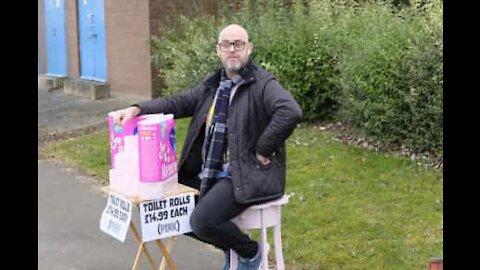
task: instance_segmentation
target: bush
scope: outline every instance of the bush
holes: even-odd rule
[[[341,63],[341,67],[344,96],[342,103],[341,118],[360,128],[369,136],[384,142],[404,145],[417,151],[441,151],[443,144],[443,54],[442,25],[438,20],[438,14],[441,14],[441,6],[431,3],[422,10],[427,15],[420,16],[415,6],[403,9],[394,15],[388,5],[371,4],[355,11],[355,18],[346,26],[346,31],[350,33],[356,32],[356,35],[348,35],[346,43],[350,44],[344,52]]]
[[[252,60],[274,74],[282,85],[293,94],[304,112],[304,120],[326,120],[335,119],[352,124],[369,136],[384,142],[403,144],[417,151],[441,151],[443,136],[443,93],[443,43],[442,2],[438,0],[426,1],[410,1],[410,5],[397,8],[385,1],[333,1],[323,0],[299,1],[265,0],[257,1],[248,0],[240,2],[238,13],[226,8],[222,13],[223,17],[216,19],[206,16],[190,19],[182,17],[175,27],[165,29],[161,38],[152,38],[153,59],[159,67],[166,85],[161,94],[167,96],[195,85],[207,74],[220,66],[214,51],[219,28],[231,23],[238,23],[245,26],[254,45]]]
[[[255,46],[253,60],[274,74],[277,78],[294,96],[303,110],[303,120],[329,119],[335,116],[340,92],[338,81],[339,72],[337,68],[339,49],[332,24],[327,14],[316,14],[311,12],[310,8],[301,1],[294,1],[291,6],[285,6],[282,1],[275,2],[269,1],[248,11],[244,10],[239,14],[236,20],[247,28]]]
[[[325,18],[324,27],[315,32],[315,26],[311,24],[310,17],[304,5],[299,2],[294,4],[292,9],[285,8],[280,1],[244,1],[240,12],[220,19],[217,26],[213,17],[204,16],[190,19],[183,17],[175,26],[163,31],[161,39],[156,37],[152,39],[152,48],[154,61],[160,69],[160,74],[164,79],[166,85],[161,94],[166,96],[176,93],[194,85],[206,74],[219,67],[219,63],[214,52],[218,30],[221,26],[234,22],[244,25],[249,31],[250,38],[254,43],[254,52],[251,57],[253,61],[273,73],[286,89],[290,90],[301,106],[304,112],[304,119],[309,120],[330,118],[335,115],[338,97],[340,90],[335,82],[336,78],[339,74],[336,61],[339,52],[332,42],[333,28],[325,27],[329,18]]]
[[[163,89],[157,89],[153,96],[169,96],[189,88],[199,83],[205,75],[213,71],[218,64],[217,56],[214,52],[218,34],[218,28],[213,17],[206,15],[194,18],[188,18],[180,15],[178,21],[172,22],[170,26],[161,28],[161,38],[155,37],[151,38],[152,60],[159,68],[159,75],[164,79],[165,84]]]

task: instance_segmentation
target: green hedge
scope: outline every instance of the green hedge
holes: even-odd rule
[[[384,142],[401,144],[421,152],[426,151],[441,152],[443,144],[443,30],[441,5],[430,2],[419,9],[415,6],[393,14],[391,9],[386,5],[373,4],[368,8],[353,9],[351,19],[346,29],[349,34],[345,40],[346,47],[340,65],[343,95],[342,109],[338,117],[358,127],[368,135]]]
[[[300,2],[294,4],[290,7],[284,7],[280,1],[259,1],[264,2],[244,9],[233,20],[238,22],[247,28],[254,44],[254,52],[252,59],[276,75],[277,79],[293,94],[303,110],[305,120],[324,119],[330,119],[334,117],[338,106],[339,96],[341,92],[337,82],[340,74],[337,65],[340,50],[337,46],[338,42],[336,36],[334,24],[325,17],[315,14],[311,7],[305,6]]]
[[[217,57],[214,51],[217,38],[216,33],[218,30],[214,18],[210,16],[203,15],[196,18],[188,18],[181,16],[169,27],[164,27],[160,29],[162,39],[155,37],[151,38],[152,60],[159,68],[159,75],[163,78],[165,85],[163,89],[156,89],[152,96],[168,96],[182,91],[199,83],[202,78],[207,74],[211,72],[217,67],[218,63]]]
[[[171,95],[194,85],[207,74],[220,66],[214,52],[218,34],[221,27],[231,23],[238,23],[245,26],[254,45],[253,60],[274,74],[277,78],[296,98],[304,112],[304,120],[340,120],[357,127],[367,135],[383,142],[403,144],[415,150],[441,152],[443,135],[443,43],[442,2],[438,0],[430,1],[415,1],[400,10],[383,2],[357,1],[292,1],[287,7],[282,0],[242,1],[238,13],[226,8],[221,10],[222,17],[217,19],[206,16],[191,18],[182,17],[173,27],[163,28],[162,38],[152,38],[153,59],[159,67],[166,84],[156,95]]]

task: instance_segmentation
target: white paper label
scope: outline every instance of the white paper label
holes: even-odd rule
[[[169,237],[186,233],[191,231],[189,220],[195,205],[194,198],[194,193],[190,192],[162,199],[146,201],[140,204],[140,215],[142,231],[142,240],[146,242]]]
[[[124,242],[126,237],[131,220],[132,214],[132,203],[127,199],[120,196],[109,193],[108,196],[108,201],[106,206],[102,214],[100,222],[100,229],[104,232],[112,236],[122,242]]]

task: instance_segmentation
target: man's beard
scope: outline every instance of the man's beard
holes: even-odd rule
[[[238,73],[241,69],[243,66],[244,65],[240,62],[238,62],[232,63],[227,60],[225,65],[224,66],[225,70],[231,73]]]

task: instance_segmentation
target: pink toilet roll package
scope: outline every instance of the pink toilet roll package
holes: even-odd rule
[[[140,182],[155,182],[166,181],[176,174],[177,170],[176,161],[175,136],[175,132],[173,115],[169,114],[170,115],[161,115],[142,120],[138,124],[139,163]]]
[[[129,196],[139,197],[142,199],[159,199],[163,197],[166,191],[178,182],[176,159],[175,130],[175,123],[172,115],[156,114],[146,115],[134,118],[122,126],[116,126],[110,113],[109,115],[110,137],[110,143],[112,162],[112,168],[109,172],[111,189]]]
[[[137,122],[145,118],[144,116],[136,117],[133,118],[123,125],[119,125],[113,122],[113,112],[108,113],[108,120],[110,135],[110,148],[111,164],[112,168],[115,168],[115,157],[117,153],[124,151],[125,140],[125,136],[132,136],[136,135],[137,131]]]

